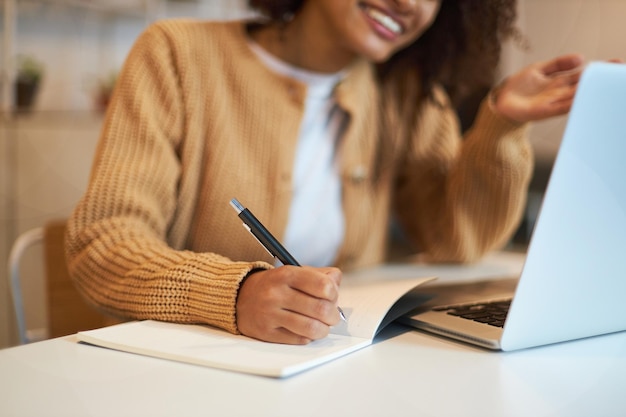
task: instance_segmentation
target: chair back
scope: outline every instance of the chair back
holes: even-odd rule
[[[13,245],[9,258],[9,274],[11,293],[14,305],[20,344],[24,344],[46,338],[53,338],[73,334],[79,331],[92,329],[118,323],[118,320],[103,314],[84,300],[73,284],[67,268],[64,250],[64,240],[66,225],[65,220],[56,220],[48,222],[45,226],[29,230],[18,237]],[[43,257],[42,261],[45,268],[45,284],[47,307],[47,328],[33,330],[28,328],[25,311],[29,308],[28,302],[22,294],[23,279],[20,268],[20,264],[27,251],[38,244],[43,244]]]
[[[76,333],[78,331],[103,327],[111,323],[111,319],[98,311],[84,300],[73,284],[68,271],[64,251],[64,240],[66,225],[66,221],[51,221],[44,227],[44,257],[46,273],[49,336],[53,338]]]

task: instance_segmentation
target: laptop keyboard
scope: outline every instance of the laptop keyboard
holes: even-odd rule
[[[456,305],[437,307],[433,308],[434,311],[446,312],[447,314],[497,327],[503,327],[512,299],[508,299],[506,300],[500,300],[478,303]]]

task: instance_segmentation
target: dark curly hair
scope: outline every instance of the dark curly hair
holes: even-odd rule
[[[516,0],[441,0],[440,10],[431,27],[412,44],[397,53],[386,62],[378,66],[379,74],[382,80],[390,78],[419,81],[419,95],[429,96],[435,84],[439,84],[445,87],[453,102],[457,104],[465,97],[474,92],[488,87],[492,85],[500,58],[502,42],[509,37],[519,35],[514,25],[516,17]],[[298,12],[306,0],[248,0],[250,6],[272,21],[281,22]]]

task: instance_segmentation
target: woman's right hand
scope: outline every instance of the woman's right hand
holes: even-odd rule
[[[321,268],[290,266],[282,266],[274,269],[254,272],[247,277],[239,291],[236,307],[237,327],[242,334],[264,341],[288,344],[306,344],[314,340],[323,338],[328,335],[330,327],[338,323],[340,319],[337,307],[338,290],[342,275],[338,268]]]
[[[570,110],[576,91],[578,83],[584,67],[584,57],[578,54],[561,55],[550,60],[532,64],[503,81],[495,98],[495,108],[499,113],[510,120],[518,122],[526,122],[540,120],[565,114]]]

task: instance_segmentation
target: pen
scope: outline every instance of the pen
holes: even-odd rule
[[[243,225],[257,240],[268,252],[271,256],[277,259],[284,265],[302,266],[296,260],[284,247],[263,225],[247,208],[243,207],[237,199],[233,198],[229,203],[237,213],[239,218],[243,221]],[[346,316],[340,307],[337,307],[342,320],[346,322]]]

